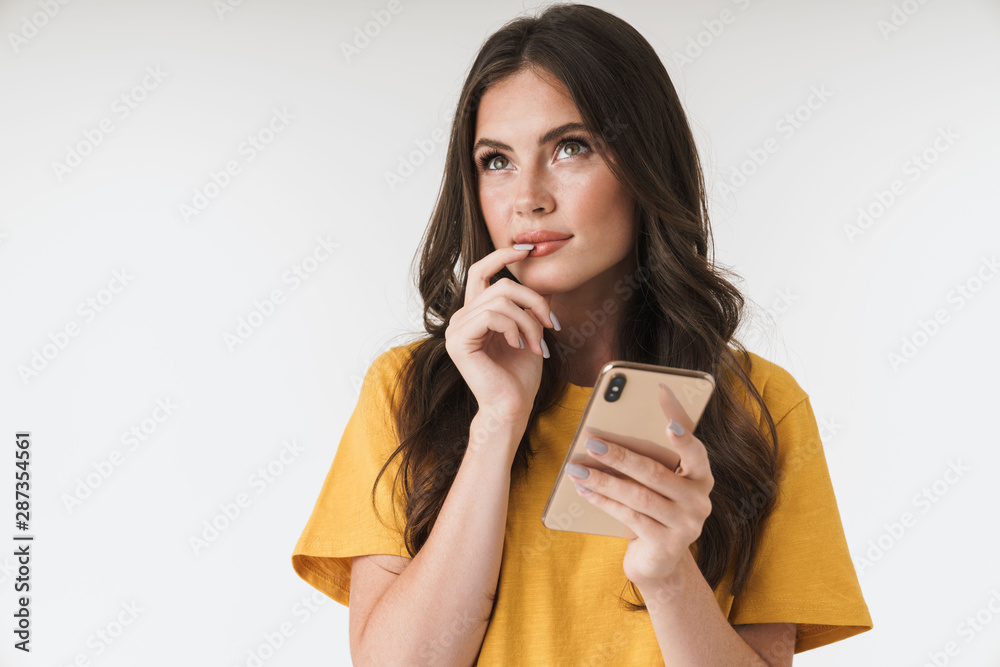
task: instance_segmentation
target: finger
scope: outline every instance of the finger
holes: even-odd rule
[[[468,270],[465,300],[464,304],[468,305],[476,300],[480,294],[490,287],[489,280],[507,265],[521,260],[528,256],[529,250],[515,250],[511,246],[497,249],[471,265]]]
[[[599,491],[592,490],[588,493],[578,489],[578,494],[611,516],[627,526],[639,537],[650,542],[663,541],[662,531],[670,531],[679,536],[682,542],[690,544],[697,540],[703,528],[704,522],[699,515],[680,512],[678,504],[672,501],[667,501],[675,510],[674,517],[665,522],[659,520],[626,504],[607,496]]]
[[[669,419],[679,422],[683,427],[685,432],[689,433],[693,431],[695,427],[694,423],[683,407],[672,389],[662,382],[659,383],[658,400],[663,412]]]
[[[664,496],[636,480],[619,477],[593,468],[580,466],[589,472],[585,478],[576,477],[579,467],[566,471],[569,478],[577,484],[619,503],[630,509],[647,516],[663,526],[677,527],[685,524],[687,520],[681,504]]]
[[[552,318],[550,303],[552,295],[542,295],[527,286],[504,277],[494,283],[475,300],[467,304],[466,308],[474,308],[479,306],[481,302],[494,298],[498,295],[505,297],[522,309],[532,315],[537,322],[542,326],[554,327],[555,322]]]
[[[542,355],[541,341],[543,334],[543,326],[533,317],[531,313],[524,310],[514,303],[507,296],[499,295],[473,307],[473,310],[465,318],[471,317],[485,310],[492,310],[506,315],[516,322],[527,346],[538,354]]]
[[[709,489],[714,483],[711,475],[710,462],[704,444],[687,429],[683,435],[676,435],[668,426],[666,433],[671,443],[671,447],[680,457],[680,462],[674,473],[690,480],[696,480],[709,483]]]
[[[585,444],[586,450],[591,458],[615,473],[620,473],[668,499],[680,500],[691,496],[690,480],[683,478],[658,461],[613,442],[603,439],[591,437],[588,441],[592,439],[604,444],[607,449],[606,453],[598,453],[599,448],[593,449]]]
[[[455,332],[465,348],[462,352],[474,352],[483,348],[486,339],[492,331],[500,334],[513,348],[520,349],[518,322],[505,314],[494,310],[483,310],[468,318],[459,324]]]
[[[473,311],[489,300],[494,299],[501,296],[532,316],[542,327],[549,326],[554,327],[556,322],[550,308],[551,295],[542,295],[525,285],[518,283],[510,278],[504,277],[494,283],[475,299],[463,308],[467,311]]]
[[[589,497],[595,492],[623,506],[624,516],[613,515],[631,528],[638,536],[643,529],[650,535],[656,530],[656,524],[679,532],[691,541],[697,539],[705,521],[711,513],[712,507],[708,492],[700,488],[691,480],[675,476],[664,466],[654,461],[668,477],[673,476],[685,491],[675,499],[669,498],[633,479],[625,479],[612,474],[586,467],[567,470],[567,474],[579,485],[591,490],[591,495],[578,489],[582,496]],[[647,516],[653,523],[645,522],[627,511]],[[586,478],[575,478],[575,472],[587,472]],[[598,497],[597,503],[604,502]]]
[[[574,480],[577,484],[586,488],[589,492],[576,489],[579,495],[628,527],[640,538],[651,541],[657,539],[656,533],[660,532],[669,527],[643,512],[609,495],[613,491],[603,486],[601,481],[597,480],[593,471],[586,480]],[[612,476],[604,475],[611,479],[617,479]],[[662,508],[659,513],[663,513]]]

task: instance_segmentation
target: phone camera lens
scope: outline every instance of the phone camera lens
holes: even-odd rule
[[[609,402],[613,402],[618,400],[622,393],[627,378],[623,375],[619,374],[612,377],[608,383],[607,388],[604,394],[604,399]]]

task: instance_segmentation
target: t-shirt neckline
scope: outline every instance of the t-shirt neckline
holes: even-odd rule
[[[587,402],[595,387],[587,387],[568,382],[566,382],[567,387],[565,392],[557,404],[561,407],[576,412],[583,412]]]

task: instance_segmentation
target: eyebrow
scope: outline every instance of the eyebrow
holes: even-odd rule
[[[570,122],[552,129],[547,132],[538,139],[538,145],[542,146],[556,139],[561,135],[569,131],[587,131],[586,127],[583,123],[577,122]],[[475,144],[472,151],[474,155],[481,147],[489,147],[498,150],[513,151],[512,147],[501,142],[486,138],[481,138]]]

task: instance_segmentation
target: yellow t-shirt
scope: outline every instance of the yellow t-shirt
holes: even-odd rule
[[[543,525],[540,517],[592,389],[570,384],[559,404],[540,417],[530,436],[535,453],[526,478],[512,482],[494,615],[487,629],[477,665],[529,665],[664,664],[647,611],[630,612],[619,606],[619,596],[634,602],[622,566],[628,539],[551,530]],[[762,531],[754,569],[743,592],[736,599],[725,593],[732,578],[732,568],[714,592],[720,608],[731,624],[786,622],[799,624],[795,653],[850,637],[873,627],[848,549],[815,418],[806,393],[786,370],[754,354],[750,377],[770,410],[779,436],[779,500]],[[400,532],[383,526],[371,506],[371,489],[378,470],[398,444],[391,422],[389,393],[410,348],[416,341],[384,351],[373,363],[365,377],[357,406],[350,418],[314,508],[292,555],[292,565],[301,578],[339,603],[348,605],[352,556],[386,554],[408,557]],[[378,503],[381,516],[392,526],[394,515],[388,490],[400,462],[397,456],[379,481]],[[402,519],[402,507],[397,498],[396,511]]]

